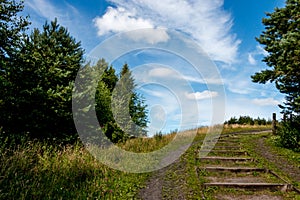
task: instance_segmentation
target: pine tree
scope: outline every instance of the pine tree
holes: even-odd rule
[[[280,106],[285,114],[293,113],[300,114],[300,41],[300,0],[286,0],[286,6],[282,8],[276,8],[273,13],[267,13],[267,18],[262,19],[265,26],[265,30],[256,41],[265,46],[265,50],[269,53],[263,60],[271,69],[261,71],[252,76],[252,81],[265,84],[267,81],[275,82],[277,89],[282,93],[286,94],[286,100],[285,105]]]
[[[147,127],[147,112],[146,108],[145,101],[142,96],[138,95],[135,91],[136,86],[134,82],[134,79],[129,68],[127,64],[125,64],[122,69],[120,73],[120,79],[117,85],[116,84],[116,89],[112,96],[113,100],[112,103],[112,107],[115,119],[118,124],[125,133],[129,135],[140,136],[145,136],[146,134],[145,128]]]
[[[34,137],[67,137],[75,135],[76,131],[73,123],[71,102],[73,85],[74,81],[83,59],[83,51],[78,42],[68,33],[67,29],[59,25],[56,19],[49,24],[46,22],[42,30],[35,29],[25,43],[18,56],[18,65],[14,65],[14,72],[10,78],[13,83],[13,89],[15,98],[7,105],[13,114],[4,128],[10,132],[17,133],[28,133]]]
[[[12,115],[15,111],[11,109],[14,101],[18,98],[15,93],[16,85],[14,80],[21,81],[14,77],[17,72],[18,74],[19,58],[20,51],[24,46],[24,42],[28,36],[24,33],[28,28],[29,22],[27,17],[23,17],[19,15],[23,10],[24,6],[23,1],[19,2],[12,0],[2,0],[0,6],[0,131],[1,129],[5,130],[7,126],[17,126],[11,123],[13,117]]]
[[[1,0],[0,9],[0,58],[1,60],[0,71],[6,71],[4,64],[7,62],[11,62],[11,58],[12,60],[23,46],[23,40],[26,36],[25,32],[28,28],[29,22],[27,17],[19,16],[19,13],[23,11],[24,6],[22,1],[18,2],[14,0]]]

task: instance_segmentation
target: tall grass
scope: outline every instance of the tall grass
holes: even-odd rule
[[[144,187],[146,181],[151,173],[143,173],[139,174],[133,173],[127,173],[112,169],[101,163],[90,154],[83,146],[80,142],[70,145],[58,145],[51,141],[46,141],[30,140],[26,138],[22,138],[17,141],[2,137],[2,139],[0,134],[0,199],[130,199],[134,198],[141,187]],[[195,129],[178,134],[172,133],[165,135],[158,135],[151,138],[136,138],[117,145],[127,151],[139,153],[151,152],[160,149],[173,141],[175,137],[179,137],[174,148],[176,148],[186,144],[185,139],[195,134]],[[197,129],[197,135],[195,140],[203,139],[209,127]],[[238,131],[246,127],[227,127],[224,132],[229,132]]]
[[[121,199],[132,199],[135,195],[138,189],[143,186],[145,180],[149,174],[131,174],[111,169],[100,163],[87,152],[80,143],[74,145],[64,146],[55,146],[47,142],[33,141],[27,141],[20,145],[10,144],[8,149],[6,145],[2,145],[0,159],[0,199]]]

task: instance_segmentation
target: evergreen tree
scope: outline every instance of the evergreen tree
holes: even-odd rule
[[[300,114],[300,37],[300,0],[286,0],[286,6],[282,8],[276,8],[273,13],[267,13],[267,18],[264,18],[262,22],[265,26],[265,29],[257,40],[260,44],[264,45],[268,54],[263,60],[271,69],[261,71],[252,76],[252,81],[265,84],[267,81],[275,82],[277,89],[282,93],[286,94],[286,100],[285,105],[280,106],[285,114],[294,113]]]
[[[26,132],[35,137],[64,137],[74,135],[76,131],[73,123],[71,102],[73,85],[77,73],[81,65],[82,61],[83,51],[78,42],[68,33],[67,29],[59,25],[56,19],[49,24],[46,22],[41,32],[36,28],[25,42],[24,48],[23,46],[18,57],[18,65],[14,65],[14,73],[10,73],[10,79],[13,83],[14,99],[6,106],[12,113],[11,117],[7,122],[4,127],[7,131],[15,133],[22,133]]]
[[[144,99],[135,92],[135,86],[134,79],[129,68],[126,63],[122,68],[120,75],[120,79],[116,86],[115,90],[112,97],[113,99],[112,104],[112,108],[115,120],[124,132],[129,135],[140,136],[145,136],[146,134],[145,128],[147,127],[147,112],[145,103]]]
[[[0,70],[2,72],[7,72],[6,66],[7,62],[11,62],[19,51],[23,46],[23,40],[26,36],[25,32],[28,28],[29,22],[27,17],[19,16],[19,13],[23,11],[24,6],[22,1],[18,2],[14,0],[1,0],[0,9],[0,57],[1,61]]]
[[[109,68],[107,64],[105,67],[105,68],[104,72],[101,78],[101,79],[106,85],[110,92],[112,93],[118,81],[118,75],[117,77],[115,69],[111,66]]]
[[[2,0],[0,6],[0,128],[5,129],[8,124],[12,125],[10,122],[12,118],[13,111],[11,108],[13,103],[17,98],[14,91],[16,87],[14,81],[17,79],[14,76],[18,70],[16,66],[19,66],[19,60],[17,59],[21,49],[24,47],[24,41],[27,37],[25,32],[28,28],[29,22],[27,17],[22,17],[18,15],[24,9],[23,1],[19,2],[12,0]]]

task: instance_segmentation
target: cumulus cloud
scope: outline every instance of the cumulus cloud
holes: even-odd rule
[[[257,105],[262,106],[272,106],[280,104],[280,103],[279,101],[274,99],[275,98],[265,98],[263,99],[254,99],[252,102]]]
[[[188,0],[184,1],[180,0],[166,0],[162,1],[158,0],[133,0],[129,1],[125,0],[110,0],[109,2],[116,6],[116,8],[110,7],[103,16],[96,17],[94,21],[98,29],[98,34],[101,35],[113,32],[125,31],[142,28],[153,28],[162,27],[174,29],[187,33],[189,35],[198,42],[203,49],[216,61],[221,61],[227,63],[231,63],[236,61],[238,48],[241,41],[237,39],[235,35],[230,33],[233,24],[231,16],[229,13],[224,11],[223,6],[224,0]]]
[[[186,97],[189,99],[194,100],[200,100],[213,98],[218,96],[218,93],[214,91],[210,91],[206,90],[202,92],[189,93],[185,95],[187,96]]]
[[[165,29],[157,27],[155,27],[150,19],[144,19],[141,17],[136,16],[135,11],[129,11],[122,7],[115,8],[109,7],[104,15],[100,17],[96,17],[94,20],[95,26],[98,27],[98,35],[101,36],[110,33],[126,32],[134,30],[143,29],[136,32],[130,32],[128,35],[130,38],[136,41],[145,40],[150,43],[155,43],[165,41],[169,39]]]
[[[104,35],[108,33],[109,32],[115,32],[128,31],[138,29],[153,28],[152,22],[149,20],[144,19],[140,17],[136,17],[134,13],[128,11],[121,7],[117,8],[108,7],[107,11],[106,12],[102,17],[98,17],[94,19],[94,22],[97,27],[99,27],[98,31],[98,35]]]

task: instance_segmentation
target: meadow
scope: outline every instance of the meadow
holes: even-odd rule
[[[101,163],[89,153],[80,141],[70,145],[58,144],[49,139],[44,141],[34,140],[30,140],[24,137],[21,141],[10,140],[2,137],[0,144],[0,199],[131,199],[135,197],[140,189],[144,187],[147,179],[151,176],[151,173],[128,173],[112,169]],[[165,146],[174,139],[176,132],[165,135],[159,134],[150,138],[136,138],[123,143],[118,144],[118,146],[129,151],[136,152],[150,152],[161,148]],[[252,127],[247,129],[247,127],[231,127],[225,127],[224,132],[229,132],[254,129],[258,130],[269,128],[267,127]],[[196,138],[203,138],[208,128],[198,128]]]

